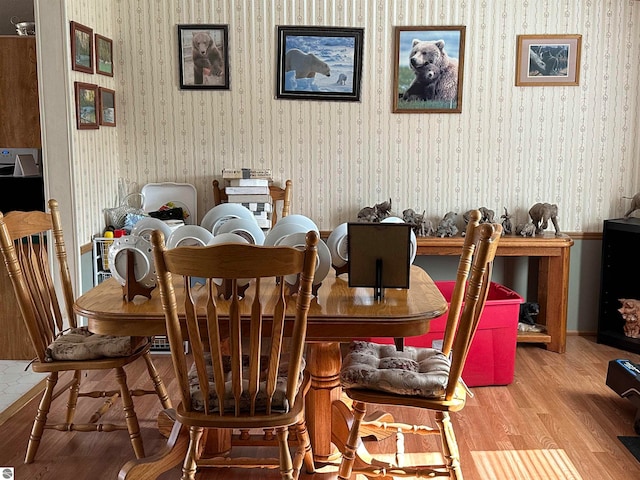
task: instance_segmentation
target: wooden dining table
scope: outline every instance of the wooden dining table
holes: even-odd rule
[[[336,439],[332,437],[332,405],[340,401],[341,393],[339,377],[342,357],[340,343],[367,337],[392,337],[397,338],[421,335],[428,332],[430,320],[443,315],[449,306],[428,273],[416,266],[410,266],[410,285],[408,289],[385,289],[382,300],[375,300],[373,288],[349,287],[346,275],[337,275],[333,269],[322,282],[311,304],[308,315],[306,368],[311,375],[311,387],[306,399],[306,419],[316,462],[329,462],[336,458]],[[132,336],[166,335],[165,322],[159,291],[153,290],[150,298],[139,296],[128,302],[123,295],[123,287],[112,277],[91,289],[76,300],[74,309],[77,314],[87,319],[89,331],[101,334]],[[177,304],[182,305],[184,292],[181,277],[176,280]],[[269,304],[269,296],[277,290],[262,287],[264,294],[263,304]],[[220,317],[224,318],[225,302],[222,298],[218,306]],[[204,322],[204,308],[201,316]],[[247,295],[252,291],[250,286]],[[119,478],[130,478],[123,475]]]

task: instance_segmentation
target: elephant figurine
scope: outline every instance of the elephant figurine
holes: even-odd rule
[[[548,222],[550,219],[554,226],[556,235],[561,234],[557,221],[557,216],[558,208],[556,204],[542,203],[536,203],[529,209],[529,214],[535,227],[535,233],[539,234],[548,227]]]

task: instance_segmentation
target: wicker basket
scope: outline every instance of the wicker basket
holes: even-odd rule
[[[144,200],[144,196],[140,193],[131,193],[124,197],[121,205],[113,208],[106,208],[103,210],[105,215],[105,221],[107,226],[112,226],[117,229],[119,229],[124,227],[127,214],[144,214],[142,207]]]

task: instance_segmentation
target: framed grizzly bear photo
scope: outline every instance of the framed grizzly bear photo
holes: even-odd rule
[[[178,35],[180,78],[180,89],[216,89],[229,90],[228,29],[228,25],[198,24],[178,25]]]
[[[465,26],[442,26],[434,27],[412,26],[394,27],[395,48],[393,95],[393,113],[462,113],[462,89],[465,37]]]
[[[278,26],[276,98],[281,99],[351,101],[360,101],[364,28]]]

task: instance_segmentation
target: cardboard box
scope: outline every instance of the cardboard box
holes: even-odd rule
[[[493,281],[489,288],[488,298],[469,352],[462,376],[465,383],[470,387],[496,385],[506,385],[512,383],[514,372],[518,328],[519,308],[524,299],[514,291]],[[442,342],[446,321],[446,315],[431,321],[429,333],[422,336],[405,338],[405,345],[410,346],[430,347],[434,346],[434,342]],[[452,280],[435,283],[445,298],[450,301],[455,284]],[[367,340],[379,343],[393,343],[393,338],[371,338]]]

